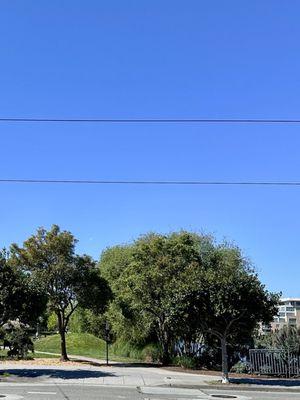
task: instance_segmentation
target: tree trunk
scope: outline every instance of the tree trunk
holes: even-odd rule
[[[226,337],[224,336],[220,339],[221,341],[222,359],[222,383],[229,383],[228,364],[228,359],[227,348]]]
[[[159,332],[158,337],[159,335],[159,340],[161,347],[162,350],[161,361],[163,365],[168,365],[170,362],[171,357],[170,356],[170,342],[168,333],[163,323],[160,323],[159,326]]]
[[[65,326],[64,326],[62,314],[59,311],[57,314],[58,322],[58,324],[59,332],[61,340],[61,354],[60,361],[66,362],[64,361],[69,361],[68,355],[67,354],[66,345],[65,330]]]
[[[170,357],[169,344],[164,342],[163,344],[162,342],[162,360],[161,360],[163,365],[168,365],[170,362]]]

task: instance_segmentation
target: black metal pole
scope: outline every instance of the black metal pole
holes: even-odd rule
[[[106,364],[108,367],[109,363],[109,348],[108,350],[109,342],[109,329],[110,329],[108,321],[106,321],[105,328],[106,344]]]
[[[108,345],[108,340],[106,340],[106,363],[107,367],[109,364],[109,360]]]

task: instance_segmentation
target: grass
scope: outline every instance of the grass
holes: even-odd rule
[[[106,356],[106,342],[88,333],[69,333],[66,335],[67,347],[67,351],[69,355],[75,355],[89,357],[101,360],[104,360]],[[109,359],[113,361],[126,362],[139,362],[156,360],[158,351],[156,345],[149,344],[143,347],[137,347],[133,346],[128,343],[117,342],[110,346],[109,347]],[[34,341],[34,345],[35,353],[29,353],[28,356],[34,358],[58,358],[56,354],[60,354],[60,336],[57,334],[53,335],[47,336]],[[0,358],[6,358],[7,354],[7,350],[0,350]],[[44,354],[39,352],[56,353],[54,354]]]
[[[90,334],[84,333],[68,333],[66,336],[68,354],[72,355],[76,355],[94,358],[99,359],[105,359],[106,355],[105,356],[106,345],[104,341]],[[35,350],[36,352],[40,351],[45,352],[56,353],[60,353],[60,336],[56,334],[42,338],[34,342]],[[129,362],[140,361],[140,359],[133,357],[127,357],[122,354],[119,355],[115,354],[113,346],[110,346],[109,359],[115,361],[120,361]],[[40,354],[40,357],[48,357],[48,355]],[[39,353],[35,353],[36,357]]]

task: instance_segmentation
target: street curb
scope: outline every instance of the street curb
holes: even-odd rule
[[[181,385],[177,384],[179,385],[173,385],[170,387],[179,388],[201,389],[204,390],[213,390],[236,391],[259,392],[278,392],[280,393],[285,392],[297,394],[300,394],[300,386],[299,386],[294,389],[290,387],[274,387],[270,386],[266,387],[265,386],[257,387],[259,386],[253,387],[238,385],[230,385],[232,384],[226,385],[227,384],[221,385],[187,385],[183,384]]]
[[[236,386],[226,385],[186,385],[155,385],[155,387],[167,387],[178,388],[195,389],[211,391],[215,390],[226,391],[254,392],[268,392],[289,393],[300,394],[300,388],[294,389],[289,388],[267,387],[253,387],[237,385]],[[95,387],[107,387],[134,388],[139,387],[135,385],[113,385],[89,383],[83,383],[51,382],[37,382],[33,383],[23,382],[10,382],[0,381],[0,387],[11,386],[17,386],[21,387],[32,386],[50,386],[75,386],[79,385]]]

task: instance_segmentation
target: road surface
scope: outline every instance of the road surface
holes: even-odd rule
[[[300,398],[300,393],[276,392],[248,392],[226,390],[222,391],[210,389],[201,390],[160,387],[146,387],[136,388],[97,386],[89,385],[70,385],[66,384],[60,385],[56,384],[50,385],[10,384],[0,383],[0,399],[7,400],[82,400],[157,400],[212,400],[216,399],[223,400],[229,399],[244,400],[295,400]]]

